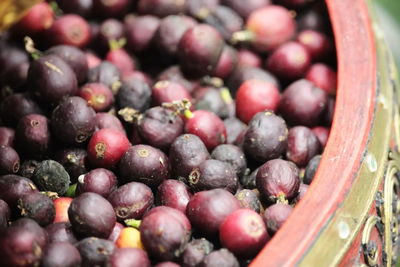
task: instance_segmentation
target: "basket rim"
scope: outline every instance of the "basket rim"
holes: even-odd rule
[[[328,224],[336,210],[345,199],[351,188],[363,161],[373,122],[377,89],[376,76],[376,58],[375,41],[366,0],[343,1],[339,0],[326,0],[335,38],[338,63],[338,86],[335,111],[329,139],[314,180],[305,196],[282,227],[252,262],[250,266],[292,266],[298,264],[317,239],[322,230]]]

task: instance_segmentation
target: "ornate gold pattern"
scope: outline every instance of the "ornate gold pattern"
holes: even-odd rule
[[[379,253],[377,245],[374,241],[370,240],[370,235],[372,230],[376,225],[378,221],[379,220],[377,216],[373,215],[367,219],[364,228],[362,235],[362,239],[361,242],[366,263],[370,266],[375,266],[379,263],[378,262]]]

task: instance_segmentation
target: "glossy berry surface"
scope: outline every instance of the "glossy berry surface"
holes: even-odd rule
[[[241,119],[243,122],[248,123],[253,117],[256,113],[261,112],[267,110],[275,111],[279,104],[281,96],[279,91],[277,87],[273,84],[269,82],[260,80],[248,80],[239,87],[236,95],[237,99],[236,104],[236,111],[237,117]]]
[[[211,150],[217,146],[217,145],[225,143],[227,134],[225,126],[222,120],[213,113],[205,110],[198,110],[193,113],[193,117],[189,118],[185,124],[185,132],[199,136],[209,150]]]
[[[132,146],[124,133],[115,129],[105,128],[97,131],[93,135],[89,141],[88,148],[88,158],[90,162],[93,166],[108,168],[114,168],[118,163],[127,150]]]
[[[220,226],[220,239],[222,244],[236,255],[240,257],[250,257],[257,254],[267,241],[269,238],[266,227],[262,218],[258,213],[248,209],[239,209],[229,215]],[[236,233],[233,236],[232,233]]]

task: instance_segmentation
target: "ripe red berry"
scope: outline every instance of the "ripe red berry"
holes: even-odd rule
[[[181,66],[184,72],[193,76],[201,76],[213,73],[217,65],[224,47],[224,41],[220,33],[213,27],[206,24],[199,24],[186,31],[179,43],[178,50],[178,56],[180,60]]]
[[[188,120],[186,121],[185,128],[186,133],[190,133],[198,136],[204,143],[208,150],[212,150],[217,146],[221,144],[226,143],[227,137],[226,129],[224,124],[222,120],[212,112],[204,110],[197,110],[190,115]]]
[[[79,89],[78,96],[79,96],[86,100],[91,107],[97,112],[105,111],[108,110],[113,103],[114,101],[114,97],[112,92],[106,85],[99,83],[88,83],[84,85],[83,85],[80,90]]]
[[[306,79],[312,82],[318,87],[325,91],[326,93],[330,95],[334,95],[336,94],[337,82],[337,74],[332,68],[325,64],[321,63],[314,63],[309,69],[305,76]]]
[[[269,239],[268,233],[262,217],[254,211],[249,209],[239,209],[228,215],[220,226],[220,240],[223,246],[227,248],[237,256],[243,258],[248,258],[254,256],[259,252]]]
[[[237,117],[247,124],[256,113],[261,112],[265,110],[270,110],[275,111],[279,104],[281,97],[280,93],[278,89],[273,83],[266,81],[253,79],[245,82],[240,86],[237,92],[236,99],[236,111]]]
[[[189,100],[192,98],[187,90],[187,89],[180,84],[176,82],[164,80],[156,83],[154,85],[152,89],[152,96],[153,100],[156,105],[160,105],[163,103],[168,102],[179,101],[185,99]]]
[[[106,60],[114,64],[118,69],[122,75],[125,75],[135,70],[136,66],[135,67],[136,64],[132,56],[129,55],[125,49],[121,48],[118,49],[110,50],[105,57]]]
[[[246,23],[246,27],[251,36],[250,39],[254,48],[261,52],[269,51],[284,43],[292,38],[296,29],[296,23],[291,13],[285,7],[274,5],[269,5],[252,12],[249,16]],[[235,39],[239,33],[244,33],[242,32],[236,32],[233,37]]]
[[[101,63],[101,59],[98,56],[91,52],[87,52],[85,53],[87,64],[89,69],[97,67]]]
[[[233,47],[226,45],[223,50],[220,57],[215,69],[213,73],[214,76],[224,79],[228,77],[233,71],[236,67],[238,62],[238,54],[236,50]]]
[[[326,127],[320,126],[318,126],[311,129],[315,135],[316,135],[322,146],[323,147],[325,147],[328,140],[329,135],[330,131],[330,129]]]
[[[262,63],[262,61],[259,55],[255,53],[250,50],[244,49],[240,49],[238,52],[238,64],[239,66],[256,67],[261,67]]]
[[[69,222],[68,211],[69,206],[73,199],[74,198],[66,197],[61,197],[54,200],[53,199],[53,203],[55,208],[55,214],[54,223],[63,222]]]
[[[38,33],[51,27],[54,21],[54,14],[52,9],[50,5],[46,2],[42,2],[33,6],[22,18],[14,27],[13,30],[16,34],[23,36],[32,36]]]
[[[89,42],[91,37],[90,28],[89,24],[81,17],[77,15],[72,14],[68,14],[60,17],[55,21],[50,29],[49,28],[48,35],[49,39],[52,44],[64,44],[69,45],[76,46],[81,48],[86,46]]]
[[[127,137],[121,131],[113,129],[108,128],[104,128],[94,133],[88,144],[88,156],[89,160],[93,166],[107,168],[113,168],[119,161],[124,154],[130,147],[131,145]]]
[[[297,79],[303,77],[310,65],[311,61],[310,54],[304,46],[299,43],[295,42],[288,42],[278,47],[272,54],[271,54],[266,62],[266,68],[281,79],[285,79],[292,80]]]
[[[313,61],[318,60],[320,60],[326,57],[332,49],[332,45],[329,40],[327,36],[320,32],[312,30],[307,30],[300,32],[297,37],[297,41],[303,45],[308,51]]]

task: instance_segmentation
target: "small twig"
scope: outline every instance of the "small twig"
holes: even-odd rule
[[[36,60],[42,56],[42,52],[34,47],[36,46],[35,45],[33,40],[29,36],[25,36],[24,39],[25,46],[25,50],[32,56],[32,58]]]
[[[136,123],[140,122],[141,119],[142,121],[143,115],[138,110],[131,108],[127,107],[118,111],[118,115],[120,115],[125,122],[132,123]]]

